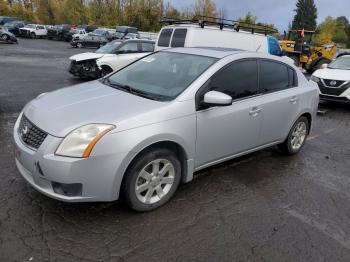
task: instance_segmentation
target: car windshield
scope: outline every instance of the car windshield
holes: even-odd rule
[[[339,69],[350,70],[350,56],[343,56],[341,57],[340,57],[331,63],[329,64],[328,68],[333,69]]]
[[[102,80],[104,83],[116,88],[124,90],[131,93],[151,99],[161,101],[168,101],[172,100],[188,87],[192,82],[214,63],[219,59],[216,58],[196,55],[168,52],[158,52],[143,58],[119,71],[107,78]]]
[[[112,54],[116,53],[116,51],[122,42],[120,41],[113,41],[109,43],[96,50],[96,53],[103,54]]]
[[[25,26],[28,28],[33,28],[37,27],[33,24],[29,24]]]

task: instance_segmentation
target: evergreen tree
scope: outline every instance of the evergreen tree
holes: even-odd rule
[[[297,29],[314,30],[316,29],[317,25],[316,18],[317,20],[317,9],[314,0],[298,0],[296,5],[296,9],[294,10],[296,13],[292,25],[293,29]]]

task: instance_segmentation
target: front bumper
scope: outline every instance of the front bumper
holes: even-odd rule
[[[320,94],[320,100],[326,101],[335,102],[350,103],[350,97],[339,96],[335,96],[331,95]]]
[[[92,156],[84,159],[58,156],[54,154],[55,151],[62,139],[54,136],[48,135],[42,144],[36,151],[26,146],[22,141],[19,135],[18,130],[21,114],[14,127],[14,133],[16,164],[18,170],[26,181],[33,187],[40,192],[52,198],[67,202],[112,201],[118,199],[119,191],[119,185],[117,181],[121,181],[121,175],[118,171],[120,166],[126,154],[119,153],[96,156]]]
[[[96,63],[96,61],[88,61],[90,62],[84,61],[80,61],[78,62],[74,60],[72,60],[68,70],[71,74],[77,77],[84,79],[96,79],[100,77],[101,73]]]

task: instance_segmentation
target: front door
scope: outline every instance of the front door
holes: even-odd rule
[[[257,146],[259,136],[261,121],[261,102],[258,93],[258,68],[256,59],[249,60],[240,60],[232,63],[222,69],[211,78],[199,91],[197,95],[197,132],[196,151],[195,166],[198,167],[214,161],[218,160],[247,151]],[[234,102],[229,106],[213,107],[207,108],[201,104],[204,94],[211,90],[219,91],[231,96]]]

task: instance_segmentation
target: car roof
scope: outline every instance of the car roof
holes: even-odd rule
[[[183,47],[179,48],[164,49],[161,51],[167,52],[171,52],[189,54],[206,56],[211,57],[218,58],[220,59],[230,55],[247,52],[239,49],[230,48],[212,47]]]

